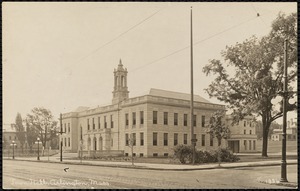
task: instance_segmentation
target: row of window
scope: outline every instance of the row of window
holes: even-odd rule
[[[136,133],[128,134],[127,132],[125,135],[125,145],[128,146],[136,146],[137,144],[136,137]],[[163,144],[164,146],[168,146],[169,144],[169,133],[163,133]],[[158,146],[158,134],[157,132],[153,132],[153,137],[152,142],[153,146]],[[178,133],[174,133],[173,136],[173,145],[175,146],[179,144],[178,138],[179,134]],[[139,146],[143,146],[144,144],[144,133],[142,132],[140,133]],[[201,146],[206,146],[206,134],[202,134],[201,137]],[[183,134],[183,144],[187,144],[188,142],[187,134]],[[213,137],[208,135],[209,137],[209,146],[213,146]],[[196,138],[196,134],[194,134],[194,138]]]
[[[168,157],[170,155],[167,153],[163,153],[164,158],[165,157]],[[139,157],[143,157],[145,155],[143,153],[139,153]],[[153,157],[158,157],[158,153],[153,153]],[[138,155],[136,153],[132,153],[132,156],[135,157]],[[127,153],[125,153],[125,156],[129,156],[129,154]]]
[[[66,139],[68,138],[62,138],[63,144],[65,147],[70,147],[70,138]],[[69,142],[67,142],[67,141],[68,141]],[[68,143],[68,146],[67,144]]]
[[[68,123],[68,129],[67,129],[66,123],[64,123],[64,131],[65,133],[70,133],[70,123]],[[68,130],[68,131],[67,130]]]
[[[140,111],[139,122],[141,125],[144,124],[144,111]],[[136,112],[132,112],[132,124],[134,127],[137,123],[136,114]],[[129,114],[127,113],[125,113],[125,126],[128,127],[129,123]]]
[[[9,140],[12,140],[12,138],[13,137],[9,136]],[[17,140],[17,138],[18,137],[14,136],[14,140]]]
[[[249,121],[244,120],[244,126],[245,128],[248,124],[248,126],[252,127],[252,123],[253,122]]]
[[[168,125],[170,123],[169,118],[169,113],[167,112],[163,112],[163,123],[164,125]],[[158,111],[153,111],[153,124],[158,124]],[[179,124],[178,119],[178,113],[173,113],[174,115],[173,121],[173,125],[177,126]],[[183,114],[183,126],[187,126],[188,124],[188,114]],[[203,114],[201,117],[201,127],[205,127],[205,117]],[[194,115],[193,118],[193,125],[196,126],[197,126],[197,115]]]
[[[88,130],[92,129],[94,130],[96,129],[95,118],[91,118],[91,126],[90,124],[90,120],[88,117],[87,122],[87,128]],[[110,128],[113,128],[114,127],[113,116],[114,115],[110,115]],[[107,121],[107,116],[105,116],[103,117],[104,121],[104,127],[105,129],[108,128]],[[99,130],[101,127],[101,120],[100,122],[101,118],[99,117],[98,116],[97,126]]]

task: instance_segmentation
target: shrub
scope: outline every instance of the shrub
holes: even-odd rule
[[[232,153],[232,151],[228,148],[220,148],[222,149],[217,149],[210,151],[205,151],[199,150],[195,152],[195,164],[206,163],[214,163],[218,162],[218,153],[220,153],[220,156],[221,162],[235,162],[240,160],[240,158]],[[192,162],[192,147],[190,146],[183,145],[179,145],[174,148],[174,158],[177,159],[183,164]]]
[[[183,145],[179,145],[174,148],[174,158],[179,159],[179,161],[183,164],[188,163],[186,162],[191,162],[192,154],[192,147],[190,146]]]
[[[240,160],[240,158],[234,154],[232,152],[229,148],[221,148],[219,151],[219,149],[215,151],[215,155],[218,156],[218,150],[220,153],[221,162],[235,162]]]

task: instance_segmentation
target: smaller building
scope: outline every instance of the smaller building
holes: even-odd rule
[[[253,120],[253,117],[248,116],[246,117],[237,124],[232,125],[232,117],[229,115],[226,116],[226,121],[231,133],[230,138],[226,141],[228,141],[228,146],[234,153],[247,152],[256,152],[257,150],[256,146],[257,142],[256,127],[257,123]]]
[[[297,141],[297,119],[290,119],[287,123],[286,135],[287,133],[286,139],[288,141]],[[282,130],[283,132],[282,128],[278,129],[274,129],[273,131],[273,134],[271,136],[271,140],[274,141],[281,141],[282,139]]]
[[[20,146],[20,141],[18,139],[15,127],[15,124],[3,124],[2,139],[2,149],[8,149],[12,146],[10,146],[14,140],[15,144],[15,148],[21,147]]]

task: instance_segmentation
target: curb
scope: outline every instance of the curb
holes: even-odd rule
[[[2,159],[5,160],[11,160],[24,161],[31,162],[50,163],[69,164],[74,165],[78,165],[97,166],[106,167],[121,168],[134,169],[149,170],[168,171],[184,171],[203,170],[222,169],[231,169],[245,167],[256,167],[275,166],[280,166],[281,164],[282,163],[260,164],[249,164],[233,166],[218,166],[218,164],[217,163],[215,167],[204,167],[186,168],[176,169],[154,168],[141,166],[123,165],[119,165],[101,164],[97,164],[87,163],[83,162],[83,163],[78,162],[78,163],[71,162],[49,161],[40,161],[34,160],[16,159]],[[291,162],[286,165],[294,165],[298,164],[296,161],[295,162]]]

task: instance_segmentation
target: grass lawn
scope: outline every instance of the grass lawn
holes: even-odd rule
[[[276,153],[281,152],[282,142],[283,141],[273,141],[269,140],[268,143],[268,153]],[[287,152],[297,152],[297,141],[287,141]],[[257,143],[257,151],[261,152],[262,150],[262,140],[258,140]]]

